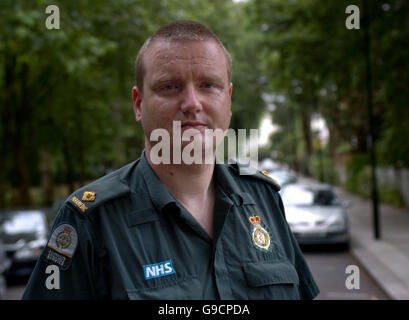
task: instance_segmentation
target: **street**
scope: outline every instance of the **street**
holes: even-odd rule
[[[10,281],[8,281],[7,292],[6,290],[5,300],[20,300],[22,296],[24,290],[28,279],[26,276],[25,278],[21,278],[13,279]]]
[[[316,282],[320,290],[320,295],[315,299],[320,300],[390,300],[385,294],[369,276],[362,266],[358,262],[348,251],[340,249],[336,247],[330,247],[318,246],[316,247],[302,247],[302,250]],[[346,267],[352,265],[359,267],[359,289],[347,289],[346,284],[346,280],[352,273],[346,273]]]
[[[347,251],[329,247],[319,246],[314,247],[302,247],[303,253],[312,272],[315,280],[321,292],[316,299],[321,300],[387,300],[388,298],[383,292],[369,276],[352,255]],[[6,294],[6,300],[19,300],[23,293],[28,278],[14,279],[8,286]],[[348,290],[345,284],[346,280],[349,275],[345,272],[348,265],[355,265],[359,267],[359,281],[360,287],[358,290],[354,289]]]

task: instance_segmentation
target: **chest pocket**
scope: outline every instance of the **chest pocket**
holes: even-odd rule
[[[248,287],[248,299],[279,299],[286,300],[299,299],[300,297],[298,288],[299,282],[299,278],[296,269],[289,262],[283,261],[273,261],[269,262],[263,261],[265,262],[250,263],[246,263],[242,265]]]
[[[201,290],[197,290],[201,285],[199,281],[196,277],[192,277],[184,280],[176,281],[165,286],[152,287],[143,289],[133,290],[128,290],[127,292],[129,300],[193,300],[191,299],[198,300],[203,298],[200,296]]]
[[[182,300],[201,299],[201,284],[195,273],[189,272],[177,264],[181,259],[171,259],[175,255],[170,251],[167,245],[159,245],[162,244],[167,244],[159,226],[159,217],[154,208],[146,208],[131,212],[125,216],[126,222],[129,228],[137,228],[134,234],[136,243],[142,243],[142,248],[137,250],[139,254],[144,253],[135,264],[145,265],[154,262],[158,262],[165,261],[169,259],[173,260],[173,268],[177,271],[173,274],[153,278],[146,280],[141,273],[133,286],[126,289],[126,293],[129,300]],[[157,235],[154,240],[159,244],[153,248],[147,249],[151,244],[147,243],[147,239],[152,239],[152,235]]]
[[[125,217],[127,225],[131,228],[131,227],[142,224],[151,223],[159,220],[159,218],[155,210],[151,208],[146,208],[148,209],[142,209],[134,211],[126,215]]]

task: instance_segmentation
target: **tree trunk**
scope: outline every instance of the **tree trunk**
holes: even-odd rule
[[[18,102],[14,106],[16,110],[14,114],[14,131],[10,140],[12,141],[14,161],[12,163],[12,172],[16,177],[17,187],[14,191],[12,197],[12,206],[31,206],[31,198],[29,190],[30,186],[30,152],[29,152],[31,141],[28,140],[31,138],[30,122],[31,118],[31,111],[29,106],[28,77],[28,72],[29,72],[27,64],[23,64],[19,73],[20,90],[15,90],[13,93],[17,95],[14,100]]]
[[[74,182],[75,184],[74,177],[74,171],[71,154],[69,148],[66,138],[63,138],[63,150],[65,164],[66,170],[66,180],[68,184],[69,189],[69,193],[73,193],[75,189]]]
[[[51,156],[49,152],[44,149],[40,151],[41,167],[41,182],[43,194],[43,204],[48,206],[51,205],[54,199],[54,181],[52,171],[52,167]]]
[[[306,145],[306,152],[303,158],[305,174],[310,176],[311,171],[310,160],[313,150],[312,143],[311,122],[311,115],[309,111],[303,109],[302,114],[302,126],[304,137],[304,138]]]
[[[306,145],[306,153],[307,157],[311,157],[313,149],[312,146],[312,142],[311,123],[311,115],[309,111],[302,111],[302,121],[304,137]]]
[[[328,143],[329,141],[329,154],[331,158],[335,160],[335,152],[337,144],[337,139],[335,131],[333,125],[330,121],[327,121],[328,126],[329,138]]]

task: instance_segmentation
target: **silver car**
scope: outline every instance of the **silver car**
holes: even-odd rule
[[[274,178],[283,189],[286,185],[296,183],[297,181],[297,176],[292,172],[288,170],[282,169],[278,170],[269,172],[270,176]]]
[[[45,212],[41,210],[14,210],[0,213],[0,238],[7,256],[12,262],[10,269],[8,271],[8,276],[25,276],[30,275],[41,252],[47,242],[49,230]]]
[[[345,208],[348,205],[340,202],[333,190],[331,186],[324,184],[292,184],[283,188],[281,192],[286,214],[286,218],[291,230],[299,244],[341,244],[347,247],[349,243],[348,222],[347,214]]]
[[[11,264],[11,261],[7,258],[2,241],[0,240],[0,300],[6,299],[5,298],[5,297],[7,286],[7,282],[5,276],[5,274],[8,270]]]

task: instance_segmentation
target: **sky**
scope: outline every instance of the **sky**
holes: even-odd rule
[[[271,115],[268,113],[262,118],[259,129],[260,130],[259,135],[259,145],[262,146],[266,146],[268,143],[270,134],[275,131],[277,127],[273,125]]]

